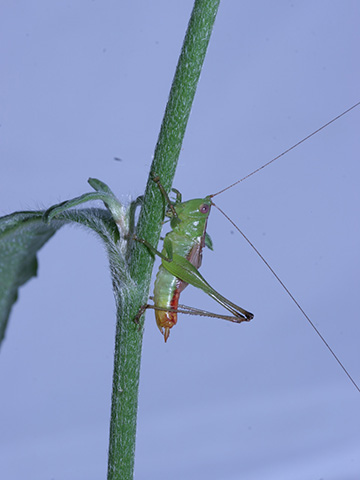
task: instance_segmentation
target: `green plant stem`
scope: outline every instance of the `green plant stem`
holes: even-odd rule
[[[135,284],[116,295],[117,307],[117,322],[115,348],[108,470],[108,480],[129,480],[133,479],[138,394],[142,341],[142,330],[135,325],[133,320],[142,305],[147,302],[154,259],[143,245],[135,241],[132,246],[130,265],[130,272]],[[154,155],[151,171],[160,176],[161,181],[167,192],[170,190],[194,96],[207,49],[220,0],[196,0],[194,5],[172,86]],[[164,212],[163,198],[150,174],[137,227],[137,236],[146,240],[154,246],[158,244]],[[113,267],[113,279],[116,284],[117,268]]]

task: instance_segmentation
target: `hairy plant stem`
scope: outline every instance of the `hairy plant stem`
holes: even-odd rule
[[[138,394],[142,341],[143,317],[139,329],[133,320],[142,305],[147,302],[154,259],[146,248],[137,242],[133,242],[130,258],[130,273],[135,285],[125,288],[120,294],[116,294],[117,306],[117,316],[111,418],[108,471],[108,480],[133,480]],[[137,236],[146,240],[154,246],[158,244],[164,212],[163,198],[152,178],[151,173],[159,175],[166,192],[170,190],[192,104],[220,0],[196,0],[194,5],[171,89],[154,156],[137,227]],[[113,267],[113,278],[116,285],[116,267]]]

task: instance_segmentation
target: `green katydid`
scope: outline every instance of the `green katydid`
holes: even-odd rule
[[[232,316],[215,316],[238,323],[249,321],[253,318],[253,314],[231,302],[211,287],[198,270],[202,261],[202,252],[204,245],[212,250],[212,241],[206,230],[207,222],[212,203],[211,196],[182,202],[181,195],[176,189],[176,202],[171,202],[158,179],[155,175],[154,180],[159,186],[169,206],[165,216],[170,217],[172,230],[165,236],[162,253],[158,251],[143,239],[137,239],[142,243],[146,245],[149,250],[161,257],[162,262],[156,278],[154,290],[154,302],[156,322],[166,342],[170,334],[170,330],[177,322],[178,305],[180,294],[189,283],[202,290],[232,313]],[[183,306],[182,313],[203,314],[207,313],[194,309],[190,309]]]
[[[182,313],[209,316],[225,319],[237,323],[251,320],[254,315],[228,300],[214,289],[210,285],[198,271],[202,260],[202,250],[205,245],[212,249],[211,239],[206,231],[207,221],[212,205],[216,206],[211,199],[215,196],[236,185],[272,163],[341,117],[360,104],[359,102],[294,145],[278,156],[238,181],[216,193],[205,197],[182,202],[181,195],[178,190],[172,189],[176,194],[176,200],[172,202],[162,186],[159,178],[154,175],[154,180],[158,185],[168,206],[166,216],[170,218],[171,231],[165,235],[162,252],[160,252],[146,241],[135,236],[136,240],[142,243],[154,254],[159,256],[162,261],[155,282],[153,299],[155,305],[144,305],[136,318],[137,321],[147,307],[155,310],[156,321],[166,343],[170,333],[170,329],[177,323],[177,314]],[[231,316],[213,314],[179,304],[180,294],[188,284],[192,285],[202,290],[220,304],[232,314]],[[217,207],[244,237],[264,262],[300,310],[340,366],[360,393],[360,389],[314,324],[278,276],[258,251],[222,210]]]

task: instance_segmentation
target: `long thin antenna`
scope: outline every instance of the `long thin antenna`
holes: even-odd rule
[[[212,205],[216,207],[234,227],[242,236],[260,258],[277,280],[285,291],[289,296],[295,304],[326,347],[338,364],[355,387],[360,394],[360,388],[354,380],[338,357],[323,336],[292,294],[279,277],[274,270],[265,259],[262,255],[253,244],[233,221],[229,217],[222,209],[212,202]]]
[[[211,198],[220,194],[228,190],[257,173],[277,160],[306,141],[310,138],[318,133],[348,113],[355,108],[360,105],[360,101],[351,107],[328,122],[289,148],[282,153],[263,165],[247,175],[229,186],[225,188],[214,194],[210,195]]]

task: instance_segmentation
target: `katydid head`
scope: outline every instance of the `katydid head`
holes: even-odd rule
[[[172,204],[176,212],[176,218],[173,213],[171,208],[166,211],[166,216],[171,219],[171,227],[174,228],[180,224],[184,224],[184,226],[190,223],[198,223],[200,224],[207,220],[210,213],[212,203],[210,197],[201,198],[193,199],[184,202]]]

